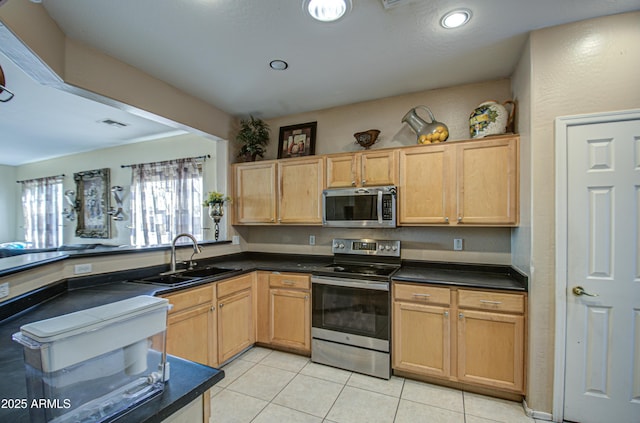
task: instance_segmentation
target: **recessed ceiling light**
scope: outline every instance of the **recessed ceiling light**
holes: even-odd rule
[[[333,22],[339,20],[349,12],[352,6],[351,0],[305,0],[303,3],[304,10],[313,18],[322,22]]]
[[[277,70],[284,70],[288,68],[288,63],[283,60],[279,59],[276,59],[271,61],[269,65],[272,69]]]
[[[467,23],[471,18],[472,14],[470,10],[466,9],[457,9],[459,10],[454,10],[447,13],[443,16],[440,22],[443,27],[449,29],[456,28],[461,26]]]

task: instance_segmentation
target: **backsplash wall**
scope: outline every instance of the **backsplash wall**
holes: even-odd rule
[[[328,228],[308,226],[236,226],[236,230],[246,243],[247,249],[253,251],[299,254],[331,254],[331,242],[333,238],[400,239],[403,259],[416,260],[443,261],[511,265],[510,235],[511,228],[475,228],[421,227],[401,227],[393,229],[360,229]],[[463,238],[463,251],[453,251],[453,238]],[[315,246],[309,245],[309,235],[315,235]]]

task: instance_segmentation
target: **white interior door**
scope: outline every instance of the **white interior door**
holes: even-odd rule
[[[639,264],[640,214],[640,120],[625,121],[577,125],[567,128],[567,243],[566,266],[567,280],[565,377],[564,384],[564,420],[585,423],[615,422],[620,423],[640,423],[640,268]]]

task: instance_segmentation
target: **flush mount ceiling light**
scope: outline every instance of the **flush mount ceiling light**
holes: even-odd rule
[[[283,60],[279,59],[275,59],[270,62],[269,66],[274,70],[284,70],[288,68],[288,63]]]
[[[351,0],[305,0],[303,3],[304,10],[313,18],[322,22],[333,22],[339,20],[349,12],[352,6]]]
[[[466,9],[459,9],[448,12],[444,15],[439,23],[445,28],[450,29],[459,27],[467,23],[471,18],[472,14],[470,10]]]

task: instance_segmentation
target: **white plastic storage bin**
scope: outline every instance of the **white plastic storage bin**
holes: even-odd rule
[[[141,296],[28,324],[21,327],[21,331],[13,335],[13,339],[23,345],[31,422],[100,422],[122,413],[163,391],[166,358],[165,345],[168,300],[149,296]]]

